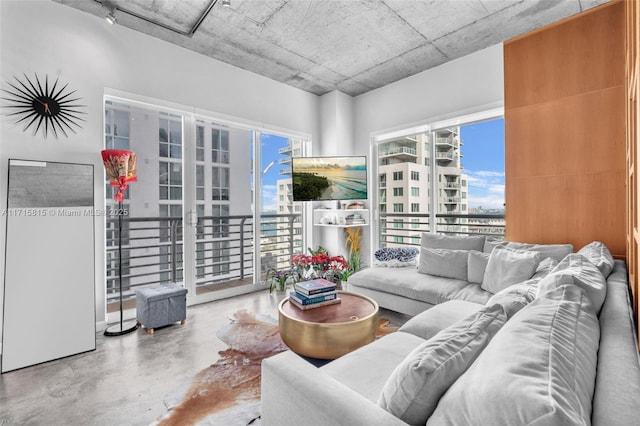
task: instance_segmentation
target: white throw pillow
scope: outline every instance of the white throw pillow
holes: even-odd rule
[[[486,268],[489,260],[490,254],[473,250],[469,252],[468,260],[467,269],[468,276],[466,280],[472,283],[482,284],[483,279]]]
[[[469,250],[463,250],[431,249],[421,248],[419,259],[418,270],[419,273],[463,280],[467,281],[467,266]]]
[[[571,275],[574,279],[574,284],[584,289],[592,301],[598,315],[605,299],[607,287],[606,280],[598,268],[585,257],[577,253],[573,253],[566,256],[552,271],[547,278],[556,274]],[[542,280],[540,283],[539,295],[554,288],[557,284],[550,280]]]
[[[510,249],[500,246],[496,246],[492,251],[488,262],[482,282],[481,287],[484,290],[494,294],[511,285],[519,283],[529,279],[534,273],[541,259],[541,255],[536,252],[523,251]]]
[[[424,425],[438,403],[439,399],[456,380],[472,363],[506,321],[506,317],[500,305],[491,305],[443,330],[413,350],[397,367],[384,385],[378,403],[383,408],[410,425]]]
[[[469,368],[449,389],[442,397],[428,421],[427,426],[455,425],[476,426],[499,425],[549,425],[582,426],[591,424],[591,405],[594,392],[600,329],[593,305],[582,289],[573,285],[565,285],[544,294],[526,306],[507,322]]]
[[[614,267],[614,259],[606,245],[598,241],[593,241],[580,249],[577,253],[585,257],[599,269],[605,279],[610,275]]]

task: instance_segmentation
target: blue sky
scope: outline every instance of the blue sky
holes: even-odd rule
[[[462,162],[464,166],[463,173],[467,174],[469,187],[468,204],[470,208],[481,206],[485,209],[496,208],[503,208],[504,196],[504,118],[461,126],[460,135],[463,142],[462,151],[463,155]]]
[[[285,158],[283,155],[278,152],[279,149],[287,146],[288,138],[283,137],[270,134],[261,133],[261,152],[262,158],[260,170],[263,170],[262,181],[262,211],[275,211],[277,207],[276,205],[277,191],[277,180],[287,177],[280,174],[280,170],[287,168],[289,165],[279,164],[279,160]],[[272,162],[274,164],[269,167]]]

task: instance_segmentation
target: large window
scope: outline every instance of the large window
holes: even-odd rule
[[[485,119],[495,113],[490,112],[452,120],[455,125],[443,122],[426,125],[413,134],[409,130],[406,136],[387,138],[381,136],[377,142],[378,165],[377,200],[379,215],[379,242],[381,246],[398,243],[401,239],[403,244],[417,242],[420,232],[435,232],[455,235],[481,233],[499,237],[504,234],[504,121],[502,117]],[[391,210],[387,209],[386,175],[393,176],[393,201]],[[387,226],[397,223],[398,217],[394,217],[394,213],[404,213],[400,217],[413,225],[400,230],[393,231]]]

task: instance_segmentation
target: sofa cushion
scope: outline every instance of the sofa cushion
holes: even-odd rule
[[[467,250],[475,250],[482,251],[484,246],[485,238],[484,236],[454,236],[425,233],[427,232],[421,234],[421,247],[425,248],[438,249]]]
[[[494,294],[511,285],[522,282],[530,278],[534,273],[541,259],[540,254],[535,252],[508,249],[502,246],[498,246],[491,252],[481,286],[484,290]]]
[[[475,250],[469,252],[467,268],[467,281],[473,283],[482,284],[483,279],[486,268],[490,255],[489,253],[480,252]]]
[[[460,300],[452,300],[434,306],[417,315],[412,318],[399,328],[399,331],[410,333],[427,340],[431,338],[444,329],[465,318],[475,313],[485,306],[481,304]]]
[[[510,242],[506,241],[499,244],[499,246],[509,248],[516,250],[523,250],[536,252],[542,255],[541,259],[550,257],[559,262],[568,254],[573,253],[573,245],[569,244],[535,244],[516,242]]]
[[[495,247],[502,244],[505,241],[501,240],[498,240],[487,238],[486,237],[485,242],[483,248],[483,252],[488,253],[490,254]]]
[[[506,315],[499,304],[485,307],[468,317],[443,330],[411,352],[397,367],[384,385],[378,403],[382,407],[410,425],[424,425],[438,403],[441,396],[472,363],[506,321]]]
[[[492,296],[487,303],[487,305],[500,304],[503,308],[508,318],[510,318],[521,309],[530,303],[536,298],[538,291],[538,279],[530,279],[526,281],[518,284],[509,286]]]
[[[606,281],[598,268],[583,256],[577,253],[573,253],[566,256],[553,270],[547,278],[556,274],[571,275],[574,279],[574,283],[584,289],[592,301],[597,313],[599,313],[606,296]],[[557,286],[557,281],[544,279],[540,282],[539,291],[539,295]]]
[[[358,288],[363,288],[399,296],[434,305],[451,300],[463,300],[485,304],[491,295],[476,284],[471,284],[464,280],[453,279],[418,273],[417,268],[394,268],[373,267],[364,269],[349,277],[348,282],[351,289],[353,285],[353,291],[358,292]]]
[[[462,280],[467,280],[467,265],[469,250],[430,249],[424,248],[420,248],[420,255],[418,267],[418,273],[427,274],[449,278],[454,278]]]
[[[594,388],[599,337],[599,327],[594,307],[590,299],[582,289],[574,285],[564,285],[542,295],[522,309],[507,322],[464,374],[454,383],[440,400],[436,409],[428,421],[427,426],[440,425],[590,425],[591,404]]]
[[[400,333],[396,332],[387,335],[377,340],[326,364],[320,368],[325,373],[365,397],[375,404],[386,381],[395,369],[409,353],[423,343],[423,339],[409,333]]]
[[[614,267],[614,259],[606,245],[598,241],[593,241],[580,249],[577,253],[585,257],[599,269],[605,279],[610,275]]]

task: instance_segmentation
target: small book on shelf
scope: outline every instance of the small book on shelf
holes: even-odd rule
[[[312,304],[336,299],[337,297],[337,291],[321,293],[319,295],[315,295],[308,297],[304,295],[297,292],[291,292],[289,295],[290,299],[292,299],[297,302],[301,305],[308,305]]]
[[[307,305],[302,305],[298,303],[295,299],[290,296],[288,300],[292,305],[302,310],[308,310],[330,305],[337,304],[341,303],[341,299],[339,297],[332,300],[329,300],[322,302],[315,303]]]
[[[295,290],[302,294],[309,296],[325,292],[334,291],[336,290],[336,284],[324,279],[321,278],[312,280],[296,282],[294,286]]]

